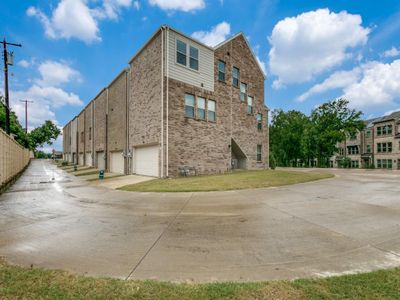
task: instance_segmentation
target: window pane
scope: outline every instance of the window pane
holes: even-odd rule
[[[248,113],[251,114],[253,113],[253,97],[248,96],[248,100],[247,98],[248,104]]]
[[[261,155],[262,149],[262,145],[257,145],[257,161],[261,161],[262,159]]]
[[[247,90],[247,85],[243,83],[240,83],[240,99],[241,101],[245,101]]]
[[[179,52],[177,52],[177,63],[181,64],[186,66],[186,55]]]
[[[208,120],[210,121],[214,121],[216,120],[216,116],[215,112],[209,111],[208,112]]]
[[[194,107],[186,106],[185,107],[185,115],[188,117],[192,117],[193,119],[194,115]]]
[[[238,68],[234,67],[233,66],[232,73],[232,84],[237,87],[239,86],[239,80],[240,72]]]
[[[208,100],[208,111],[212,111],[215,112],[216,102],[212,100]]]
[[[186,94],[185,97],[185,105],[193,106],[194,108],[194,96],[189,94]]]
[[[190,58],[190,68],[195,69],[193,70],[198,70],[198,60],[194,59],[195,58]]]
[[[200,119],[205,119],[205,99],[200,97],[198,97],[197,100],[197,117]]]
[[[186,43],[183,42],[179,40],[177,40],[177,51],[182,53],[186,54]]]
[[[218,68],[219,71],[225,73],[225,63],[223,61],[219,61]]]
[[[197,61],[198,57],[198,49],[191,46],[190,47],[190,57],[196,59]]]

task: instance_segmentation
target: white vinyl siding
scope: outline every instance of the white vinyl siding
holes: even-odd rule
[[[170,78],[205,89],[214,92],[214,52],[211,50],[169,29],[168,56],[168,72]],[[186,66],[177,63],[177,51],[176,47],[178,39],[187,45],[187,55],[190,55],[190,45],[198,50],[198,71],[194,70],[190,68],[190,58],[189,58]],[[191,52],[195,57],[195,50]],[[193,66],[196,64],[192,59]]]

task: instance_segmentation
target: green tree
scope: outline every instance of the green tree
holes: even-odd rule
[[[314,140],[315,152],[319,167],[325,167],[329,166],[330,157],[337,151],[336,144],[341,141],[345,140],[349,136],[363,129],[366,126],[361,118],[363,112],[348,108],[349,101],[345,99],[340,99],[328,102],[321,105],[312,111],[310,118],[312,125],[312,130],[311,130]]]
[[[292,111],[285,112],[281,110],[274,110],[272,113],[272,117],[270,129],[270,148],[276,160],[277,165],[284,166],[297,166],[297,161],[304,161],[306,157],[306,154],[303,140],[305,132],[309,127],[309,120],[306,115],[298,111],[290,110]]]
[[[10,111],[10,133],[14,135],[17,142],[28,149],[30,145],[29,138],[29,137],[24,128],[20,124],[16,115],[13,111]],[[3,103],[3,99],[0,95],[0,128],[2,128],[5,132],[6,124],[6,108],[4,104]]]
[[[29,135],[30,137],[31,149],[35,149],[38,147],[42,147],[46,144],[52,145],[53,140],[57,139],[57,138],[61,133],[60,129],[51,121],[47,120],[43,125],[32,130]]]

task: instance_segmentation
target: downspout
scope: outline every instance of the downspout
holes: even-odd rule
[[[105,126],[106,124],[105,133],[105,158],[104,156],[105,162],[105,171],[108,170],[109,172],[108,159],[108,121],[109,103],[109,90],[107,86],[106,91],[106,113]]]
[[[129,119],[129,110],[128,93],[129,89],[128,88],[128,71],[127,69],[125,73],[126,87],[126,136],[125,153],[126,163],[125,174],[128,175],[129,173],[129,154],[128,156],[129,149],[129,145],[128,140],[129,136],[128,132],[129,126],[128,117]]]
[[[166,91],[166,177],[170,176],[169,175],[169,27],[167,27],[166,50],[166,86],[167,84]]]
[[[163,178],[164,176],[164,150],[163,127],[163,111],[164,107],[163,106],[163,92],[164,84],[163,86],[164,72],[164,62],[163,58],[164,54],[164,27],[161,27],[161,110],[161,152],[161,170],[160,177]]]

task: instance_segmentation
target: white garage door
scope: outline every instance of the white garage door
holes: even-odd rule
[[[96,154],[97,168],[100,170],[105,170],[105,164],[104,153],[102,150],[101,152],[97,152]]]
[[[122,151],[111,152],[110,155],[110,170],[111,172],[124,174],[124,157],[122,154],[123,151],[121,150]]]
[[[92,157],[90,152],[88,153],[86,153],[86,158],[85,156],[86,161],[85,159],[86,166],[92,166]]]
[[[158,177],[160,172],[158,171],[159,165],[159,146],[155,146],[141,147],[135,149],[135,173],[141,175],[153,176]]]
[[[78,164],[81,165],[85,164],[84,163],[84,155],[83,154],[79,154],[78,158],[79,158]]]

